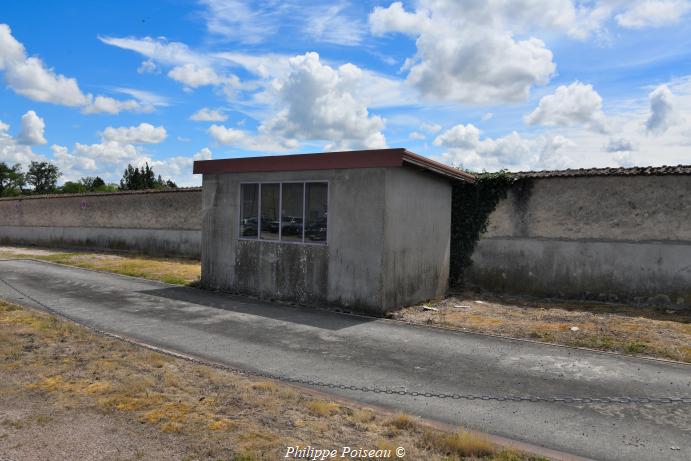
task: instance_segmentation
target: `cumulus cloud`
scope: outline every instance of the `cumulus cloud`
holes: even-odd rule
[[[661,85],[649,94],[650,110],[650,114],[645,124],[647,131],[654,134],[662,134],[672,125],[677,121],[677,115],[674,106],[672,93],[666,85]]]
[[[199,185],[201,181],[200,175],[193,175],[193,162],[199,160],[208,160],[212,158],[212,151],[207,147],[201,149],[191,156],[175,156],[167,158],[164,160],[153,160],[149,163],[156,173],[160,174],[167,179],[171,179],[179,186],[187,187]]]
[[[414,132],[409,133],[408,137],[412,140],[416,140],[421,141],[426,139],[426,137],[424,134],[417,131],[412,131]]]
[[[518,41],[504,23],[493,21],[490,6],[480,8],[485,2],[464,2],[421,0],[414,12],[407,12],[399,1],[386,8],[376,7],[369,17],[370,28],[373,34],[378,35],[397,32],[416,37],[417,53],[405,63],[404,68],[409,71],[407,80],[425,95],[436,99],[468,103],[487,103],[514,102],[526,100],[532,86],[546,84],[556,69],[551,51],[535,36]]]
[[[535,169],[559,169],[568,166],[571,162],[570,158],[564,153],[564,148],[573,145],[571,141],[560,135],[545,135],[534,138],[526,138],[515,132],[505,136],[494,139],[490,138],[480,140],[480,130],[472,124],[455,126],[441,134],[435,139],[434,144],[446,148],[443,157],[447,162],[473,171],[509,169],[513,171]]]
[[[103,132],[102,136],[104,141],[112,141],[121,144],[157,144],[166,139],[167,135],[166,129],[162,126],[156,127],[148,123],[142,123],[137,126],[113,128],[108,126]]]
[[[32,100],[71,107],[81,107],[85,113],[109,112],[116,113],[122,110],[140,110],[140,105],[135,101],[120,102],[113,99],[100,96],[94,97],[90,94],[84,94],[79,87],[76,79],[57,74],[53,69],[47,68],[40,58],[33,56],[29,58],[23,45],[15,39],[9,26],[5,24],[0,24],[0,71],[4,71],[5,83],[15,92]]]
[[[565,126],[582,125],[590,129],[604,133],[608,131],[606,118],[602,110],[602,98],[591,86],[579,82],[575,82],[567,86],[563,85],[558,87],[553,94],[543,97],[535,110],[523,119],[529,125]]]
[[[44,136],[45,128],[45,123],[43,119],[37,115],[35,111],[31,110],[23,115],[21,119],[21,130],[17,137],[17,142],[21,144],[32,145],[46,144],[47,142]]]
[[[334,68],[322,63],[317,53],[309,53],[290,59],[290,72],[286,78],[276,80],[273,84],[281,109],[260,126],[261,132],[292,142],[307,140],[329,140],[328,149],[367,148],[379,148],[387,146],[383,132],[384,121],[381,117],[370,114],[364,101],[358,98],[355,92],[363,77],[363,71],[355,65],[347,64]]]
[[[42,161],[46,159],[43,156],[34,152],[28,144],[18,141],[18,137],[11,136],[9,132],[10,126],[7,124],[0,121],[0,162],[4,162],[12,165],[18,163],[24,165],[28,164],[31,160]]]
[[[165,140],[167,133],[163,126],[156,127],[147,123],[142,123],[138,126],[124,127],[108,127],[101,132],[100,142],[92,144],[75,143],[72,149],[58,145],[51,146],[54,161],[63,172],[65,180],[75,180],[85,175],[98,175],[109,181],[117,181],[121,176],[123,170],[129,164],[140,166],[148,162],[151,166],[155,163],[151,156],[142,146],[146,144],[150,145],[157,144]]]
[[[212,109],[204,107],[200,109],[188,118],[193,121],[208,122],[222,122],[227,121],[228,117],[222,110],[218,109]]]
[[[621,27],[630,28],[658,27],[677,23],[687,13],[691,10],[691,1],[685,0],[642,0],[640,1],[633,1],[627,9],[615,16],[616,21]]]

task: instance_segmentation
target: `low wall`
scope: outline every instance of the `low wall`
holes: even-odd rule
[[[198,258],[200,254],[201,230],[201,189],[195,188],[178,190],[42,196],[0,199],[0,242],[100,249],[111,249],[135,251],[156,255],[172,255]]]
[[[468,273],[467,284],[490,291],[522,293],[566,298],[691,306],[691,174],[675,175],[640,175],[550,176],[529,178],[524,186],[511,191],[490,216],[488,229],[482,236],[472,257],[473,263]]]

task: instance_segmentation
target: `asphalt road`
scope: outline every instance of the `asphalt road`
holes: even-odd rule
[[[263,303],[245,298],[38,262],[37,261],[0,261],[0,277],[53,309],[93,326],[162,347],[241,368],[328,382],[433,392],[508,395],[594,397],[613,396],[662,396],[683,397],[691,395],[691,366],[653,361],[408,325],[389,320],[365,318],[326,311]],[[471,401],[338,391],[339,395],[359,401],[399,409],[418,415],[590,458],[605,460],[691,460],[691,405],[566,404],[522,402]],[[0,297],[24,304],[35,304],[0,282]]]

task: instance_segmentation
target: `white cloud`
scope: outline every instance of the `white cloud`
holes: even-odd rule
[[[45,128],[45,123],[43,119],[37,115],[35,111],[31,110],[22,115],[21,122],[22,125],[21,130],[17,137],[17,142],[26,145],[33,145],[46,144],[47,142],[44,136]]]
[[[658,27],[678,23],[683,16],[691,10],[691,2],[687,0],[643,0],[632,2],[628,9],[615,16],[616,21],[621,27],[630,28]]]
[[[190,120],[195,121],[218,122],[222,122],[227,121],[228,117],[222,110],[218,109],[212,109],[204,107],[200,109],[189,117]]]
[[[208,132],[217,143],[224,145],[233,145],[238,146],[246,143],[250,136],[245,131],[214,124],[209,127]]]
[[[18,142],[17,138],[11,136],[9,133],[10,126],[7,124],[0,121],[0,162],[4,162],[10,165],[18,163],[26,166],[31,160],[42,161],[46,158],[34,152],[33,152],[30,146],[22,143]]]
[[[464,2],[421,0],[414,13],[405,11],[400,2],[395,2],[387,8],[376,7],[369,18],[371,31],[376,35],[397,32],[416,37],[417,52],[403,67],[409,71],[407,80],[425,95],[436,99],[466,103],[518,102],[527,99],[532,86],[546,84],[556,69],[551,52],[540,39],[532,37],[517,41],[504,23],[493,19],[492,12],[496,12],[495,2],[490,2],[488,7],[479,7],[477,2]],[[514,10],[520,12],[521,8],[510,8],[505,15]]]
[[[565,126],[582,125],[590,129],[604,133],[608,131],[607,120],[602,110],[602,97],[593,89],[592,85],[587,85],[579,82],[575,82],[567,86],[563,85],[558,87],[553,94],[545,96],[541,99],[537,108],[523,119],[526,123],[532,125],[537,124],[551,126]]]
[[[438,124],[432,123],[422,123],[421,128],[426,131],[432,133],[437,133],[442,130],[442,126]]]
[[[108,181],[118,181],[128,163],[138,166],[148,163],[154,166],[154,161],[149,153],[142,148],[141,144],[156,144],[162,142],[167,136],[165,128],[161,126],[157,127],[147,123],[143,123],[137,126],[127,127],[107,127],[101,134],[101,139],[99,143],[91,144],[84,144],[77,142],[71,150],[66,147],[58,145],[51,146],[54,162],[64,173],[64,180],[76,180],[85,175],[97,175]],[[164,173],[157,168],[156,173]]]
[[[564,153],[565,148],[574,145],[571,141],[560,135],[545,135],[534,138],[525,138],[516,132],[494,139],[488,138],[480,140],[480,130],[472,124],[455,126],[438,136],[435,140],[434,144],[446,148],[443,158],[449,163],[474,171],[509,169],[513,171],[536,169],[560,169],[568,166],[573,161]]]
[[[434,142],[435,145],[465,150],[473,150],[479,145],[480,131],[477,127],[471,124],[465,125],[459,124],[449,129],[437,137]]]
[[[136,52],[148,58],[155,63],[159,63],[170,66],[177,66],[187,64],[194,64],[198,66],[205,66],[209,65],[209,58],[200,53],[190,50],[186,44],[178,42],[169,42],[162,38],[156,39],[149,37],[140,38],[128,37],[118,37],[98,36],[99,40],[106,44],[120,48]]]
[[[0,23],[0,70],[5,72],[5,83],[15,92],[32,100],[71,107],[82,107],[85,113],[107,112],[114,113],[113,110],[138,110],[139,106],[136,101],[120,102],[107,97],[97,96],[95,100],[91,94],[84,94],[80,89],[76,80],[57,73],[52,69],[46,67],[39,57],[28,57],[24,46],[15,39],[9,26]]]
[[[13,37],[10,27],[5,24],[0,24],[0,69],[5,71],[5,83],[16,92],[35,101],[46,102],[68,106],[82,106],[88,104],[89,100],[80,90],[75,79],[66,77],[56,73],[51,69],[46,68],[41,60],[36,57],[28,57],[24,46]]]
[[[255,9],[251,8],[246,2],[239,0],[202,0],[199,2],[207,7],[203,14],[209,32],[226,39],[248,44],[260,43],[275,32],[278,28],[277,19],[282,5],[268,1],[264,7],[259,6]]]
[[[171,179],[179,186],[186,187],[199,185],[201,181],[200,175],[193,175],[193,163],[197,160],[208,160],[212,158],[212,153],[210,149],[205,147],[191,156],[175,156],[167,158],[164,160],[154,160],[149,163],[157,174],[159,174],[165,179]]]
[[[317,140],[328,141],[327,149],[367,148],[379,148],[387,146],[383,132],[384,124],[382,117],[370,115],[366,103],[357,97],[355,90],[363,78],[363,73],[361,69],[351,64],[345,64],[335,69],[321,62],[318,53],[309,53],[290,59],[290,73],[284,79],[276,79],[273,83],[280,110],[261,125],[259,131],[292,143],[307,140]]]
[[[423,134],[417,131],[414,131],[409,134],[409,139],[421,141],[426,139],[426,136]]]
[[[154,61],[150,59],[143,61],[139,67],[137,69],[138,74],[157,73],[159,72],[158,67]]]
[[[211,67],[202,67],[192,64],[184,64],[184,65],[174,67],[168,74],[169,77],[191,88],[196,88],[200,86],[215,85],[219,84],[223,82],[223,78],[216,73]]]
[[[645,124],[646,128],[650,133],[659,134],[663,133],[673,124],[677,121],[677,115],[674,108],[673,101],[673,96],[667,85],[661,85],[654,90],[649,94],[650,110],[650,115]]]
[[[103,140],[115,142],[121,144],[157,144],[166,139],[167,135],[166,129],[162,126],[156,127],[147,123],[142,123],[137,126],[113,128],[108,126],[103,132]]]
[[[355,18],[346,16],[343,12],[349,4],[342,1],[337,3],[308,9],[307,14],[305,31],[313,38],[319,41],[344,45],[358,45],[362,40],[365,33],[365,27]]]
[[[123,111],[148,112],[152,111],[153,107],[145,105],[134,99],[123,101],[104,96],[97,96],[85,106],[82,111],[87,114],[104,113],[113,114],[117,114]]]
[[[291,139],[285,139],[265,133],[253,134],[246,131],[214,124],[207,131],[217,145],[224,145],[247,150],[267,152],[282,152],[297,148],[299,145],[298,141]]]

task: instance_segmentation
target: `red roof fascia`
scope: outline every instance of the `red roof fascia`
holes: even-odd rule
[[[405,162],[451,178],[474,182],[474,177],[470,174],[418,155],[401,148],[395,149],[383,149],[305,154],[278,156],[271,156],[195,161],[193,170],[194,174],[206,174],[252,172],[266,172],[339,169],[401,167]]]

